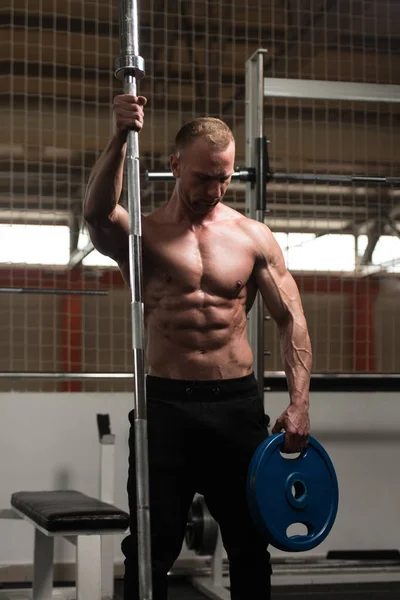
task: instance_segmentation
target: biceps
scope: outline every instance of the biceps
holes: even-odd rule
[[[128,251],[129,242],[128,221],[128,214],[122,207],[118,206],[114,214],[102,222],[88,223],[88,229],[92,243],[99,252],[116,260],[120,258],[122,254]]]

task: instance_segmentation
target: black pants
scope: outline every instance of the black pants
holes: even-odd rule
[[[230,567],[231,600],[268,600],[270,596],[270,577],[271,571],[266,544],[258,535],[248,511],[246,499],[246,481],[248,465],[256,448],[268,434],[267,427],[268,419],[265,414],[254,375],[236,379],[207,381],[172,380],[147,376],[148,426],[153,585],[154,600],[167,600],[167,574],[181,550],[186,528],[188,512],[195,492],[203,494],[210,512],[219,524]],[[136,526],[136,503],[134,429],[131,425],[128,492],[132,534],[123,540],[122,549],[125,556],[125,600],[138,600],[138,580]],[[130,419],[132,426],[134,417],[131,412]]]

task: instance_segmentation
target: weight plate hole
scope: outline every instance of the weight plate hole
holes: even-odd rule
[[[308,527],[303,523],[298,522],[296,523],[292,523],[287,529],[286,534],[288,538],[291,538],[299,536],[304,536],[308,535],[309,531]]]
[[[292,483],[292,489],[291,487],[292,494],[295,500],[299,500],[297,501],[303,500],[307,493],[307,489],[304,483],[305,482],[299,481],[301,480],[297,480]]]
[[[282,458],[291,460],[295,460],[301,457],[302,453],[287,453],[280,451]]]

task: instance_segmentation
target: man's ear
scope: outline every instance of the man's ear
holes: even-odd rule
[[[173,154],[171,155],[170,156],[170,165],[171,171],[175,179],[179,178],[180,176],[180,159],[177,155]]]

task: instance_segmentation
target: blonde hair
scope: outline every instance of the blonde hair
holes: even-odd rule
[[[205,138],[215,151],[222,151],[226,149],[231,142],[234,142],[234,137],[232,132],[228,125],[218,118],[210,117],[201,117],[186,123],[178,132],[175,139],[175,146],[176,154],[189,146],[198,139]]]

